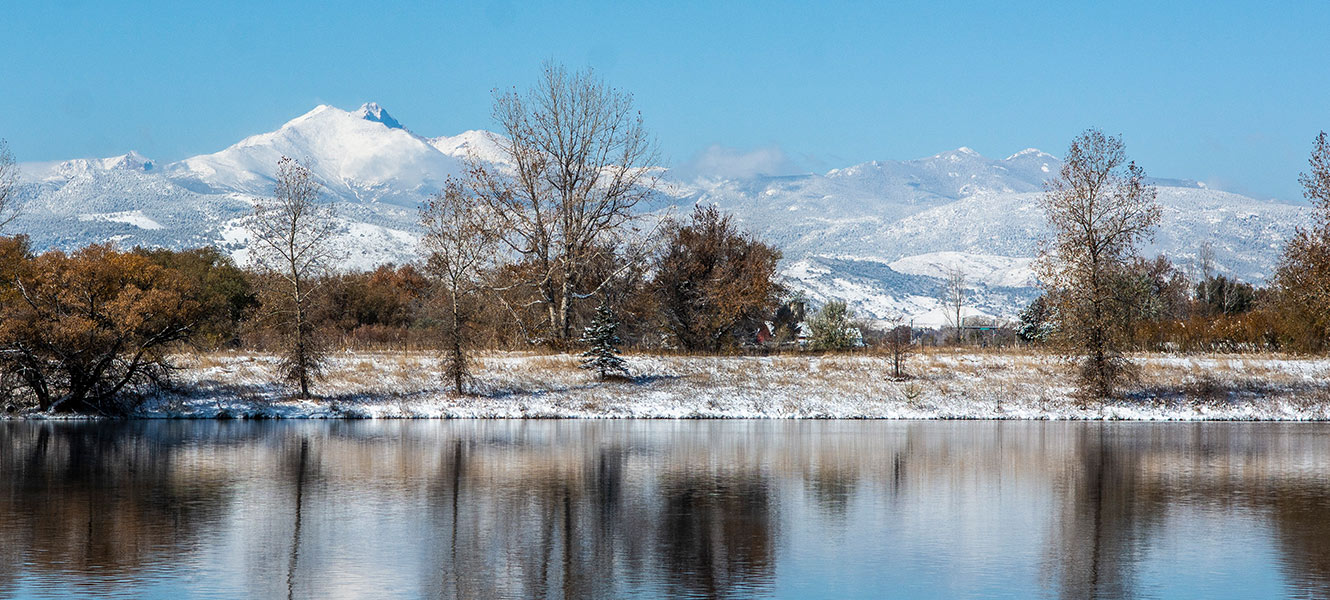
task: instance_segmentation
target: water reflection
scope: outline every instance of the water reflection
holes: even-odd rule
[[[1323,424],[1173,424],[794,422],[474,422],[246,423],[176,422],[77,423],[0,422],[0,596],[582,598],[659,597],[1023,597],[1108,598],[1189,596],[1327,597],[1330,590],[1330,428]]]

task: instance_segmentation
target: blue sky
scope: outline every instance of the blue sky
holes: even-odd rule
[[[250,134],[267,131],[323,102],[348,109],[374,99],[415,132],[431,136],[489,127],[492,88],[530,85],[544,59],[598,70],[610,83],[633,93],[669,164],[702,168],[775,172],[823,170],[875,159],[911,159],[966,145],[995,158],[1032,146],[1060,155],[1073,135],[1092,125],[1124,136],[1130,154],[1152,175],[1201,179],[1244,193],[1294,200],[1315,132],[1330,128],[1330,2],[996,2],[844,3],[596,2],[531,5],[519,2],[349,3],[119,2],[15,0],[0,21],[0,132],[20,161],[115,155],[133,149],[162,162],[218,150]]]

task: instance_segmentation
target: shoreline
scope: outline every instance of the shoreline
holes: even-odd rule
[[[153,393],[129,418],[134,419],[797,419],[912,420],[1050,420],[1180,422],[1211,421],[1330,421],[1330,358],[1256,354],[1136,354],[1139,378],[1126,388],[1123,399],[1081,408],[1065,363],[1055,355],[1019,350],[931,349],[909,358],[910,380],[891,381],[887,356],[869,354],[722,356],[625,355],[635,377],[630,381],[601,381],[578,367],[577,355],[506,352],[484,352],[475,357],[477,396],[457,397],[439,380],[435,355],[424,352],[340,352],[329,356],[328,377],[315,388],[321,399],[293,401],[274,375],[275,357],[247,351],[180,355],[176,390]],[[100,417],[29,414],[3,417],[14,420],[74,420]]]

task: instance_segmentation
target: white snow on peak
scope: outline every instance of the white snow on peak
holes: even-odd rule
[[[358,109],[355,114],[366,120],[380,123],[392,129],[404,129],[404,127],[385,110],[381,106],[374,102],[367,102]]]
[[[1024,157],[1029,157],[1051,159],[1055,159],[1055,157],[1036,148],[1026,148],[1009,156],[1003,160],[1008,161]]]
[[[155,165],[153,161],[135,151],[131,151],[123,155],[108,158],[98,159],[99,165],[102,169],[110,170],[116,169],[121,170],[149,171],[153,169]]]
[[[333,196],[351,200],[394,200],[415,206],[418,194],[440,190],[445,177],[462,173],[461,161],[439,151],[424,140],[401,128],[385,127],[383,122],[367,119],[366,115],[392,120],[378,105],[367,105],[354,113],[322,105],[288,122],[275,131],[252,136],[218,153],[193,157],[172,165],[172,175],[195,180],[210,189],[265,195],[270,193],[278,161],[285,156],[302,161]]]
[[[65,180],[93,172],[112,171],[125,171],[148,172],[156,168],[156,162],[134,151],[122,155],[103,158],[92,158],[42,162],[27,162],[20,165],[19,172],[23,181],[30,182]]]
[[[85,213],[77,215],[80,221],[102,221],[128,224],[143,230],[160,230],[164,227],[153,219],[147,216],[140,210],[104,213]]]
[[[501,143],[505,140],[497,134],[482,130],[470,130],[454,136],[443,136],[430,139],[429,144],[441,152],[461,160],[466,160],[473,157],[484,162],[499,164],[507,164],[511,162],[502,148]]]
[[[283,125],[281,129],[297,126],[301,123],[317,118],[320,115],[329,111],[336,111],[336,108],[326,104],[319,104],[309,111],[292,119]],[[250,139],[261,137],[267,134],[261,134],[248,137],[241,141],[240,143]]]
[[[714,204],[733,214],[742,226],[783,251],[782,276],[815,300],[846,299],[866,316],[918,315],[935,308],[942,270],[960,267],[972,283],[973,309],[1009,318],[1034,297],[1029,261],[1048,229],[1038,202],[1045,182],[1063,165],[1059,159],[1030,147],[1003,159],[985,158],[967,146],[930,157],[900,161],[873,161],[817,174],[663,179],[656,195],[638,207],[650,217],[687,213],[696,203]],[[152,246],[184,248],[213,243],[243,262],[246,244],[242,229],[256,197],[272,195],[277,162],[285,155],[302,161],[324,187],[323,199],[337,204],[346,232],[338,238],[349,268],[416,259],[417,205],[441,188],[447,177],[463,175],[467,158],[505,165],[502,136],[479,130],[427,139],[406,130],[379,105],[371,101],[351,112],[323,104],[274,130],[249,137],[221,151],[160,165],[134,152],[115,157],[21,164],[19,170],[28,202],[17,228],[32,234],[34,247],[72,247],[113,239]],[[1293,227],[1307,222],[1306,207],[1212,190],[1184,180],[1156,180],[1164,220],[1146,254],[1163,252],[1182,265],[1193,258],[1198,239],[1212,240],[1224,271],[1256,283],[1267,277]]]
[[[929,159],[922,159],[920,160],[939,159],[945,159],[953,162],[957,162],[962,160],[979,159],[985,158],[972,148],[966,146],[962,146],[953,150],[942,152],[929,157]]]

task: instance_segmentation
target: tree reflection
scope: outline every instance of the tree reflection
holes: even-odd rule
[[[1330,445],[1320,437],[1255,427],[1207,426],[1130,427],[1111,424],[839,424],[834,436],[811,425],[698,423],[683,425],[478,423],[23,423],[0,423],[0,596],[23,594],[34,577],[50,580],[63,595],[110,596],[145,578],[192,571],[215,560],[231,580],[220,591],[251,597],[397,596],[459,598],[751,597],[773,592],[780,561],[805,560],[790,541],[827,538],[885,559],[941,566],[937,582],[963,593],[1009,571],[1012,557],[987,551],[1010,549],[1009,535],[1037,547],[1025,565],[1041,569],[1047,587],[1064,598],[1131,597],[1150,591],[1141,563],[1159,560],[1159,544],[1182,525],[1242,518],[1273,542],[1290,596],[1330,598],[1330,481],[1323,467]]]
[[[775,518],[769,482],[761,472],[753,469],[717,473],[669,473],[661,481],[662,501],[658,550],[668,570],[668,580],[676,596],[711,597],[730,597],[769,585],[774,578]]]
[[[1290,596],[1300,598],[1330,598],[1330,482],[1322,482],[1283,486],[1269,491],[1273,520],[1280,533],[1280,543],[1287,559],[1283,571],[1290,581]]]
[[[167,429],[122,423],[0,423],[0,469],[6,484],[0,491],[0,546],[7,568],[0,569],[0,592],[11,588],[19,567],[55,573],[97,573],[95,578],[72,578],[98,594],[100,582],[113,580],[195,551],[202,528],[212,519],[228,493],[223,483],[200,470],[181,467],[176,458],[178,448]]]
[[[1056,577],[1060,596],[1064,598],[1125,598],[1134,596],[1134,572],[1142,548],[1140,542],[1160,519],[1159,504],[1150,501],[1148,487],[1141,480],[1141,456],[1132,445],[1118,446],[1102,425],[1077,429],[1072,460],[1059,483],[1062,490],[1061,502],[1051,532],[1047,562]]]
[[[427,586],[434,597],[611,598],[663,584],[671,596],[734,597],[769,583],[774,576],[775,520],[768,477],[754,470],[671,471],[630,482],[629,463],[640,458],[619,444],[594,444],[566,449],[508,447],[501,451],[458,442],[446,448],[431,485],[432,555],[439,566],[438,581]]]

